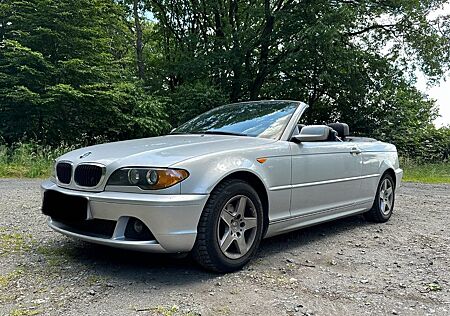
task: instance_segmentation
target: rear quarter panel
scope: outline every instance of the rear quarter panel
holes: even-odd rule
[[[378,184],[383,174],[389,169],[395,172],[400,171],[397,151],[395,146],[391,144],[378,141],[379,142],[366,142],[356,143],[362,152],[363,176],[369,176],[364,179],[361,192],[362,197],[370,201],[374,199]],[[397,188],[399,185],[401,181],[397,181]]]

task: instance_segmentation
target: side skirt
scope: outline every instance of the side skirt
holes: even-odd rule
[[[366,203],[358,205],[352,205],[352,208],[347,207],[346,209],[340,208],[332,210],[326,210],[308,214],[280,220],[272,221],[270,223],[266,235],[263,237],[266,238],[293,231],[298,229],[316,225],[322,223],[342,218],[364,213],[369,209]]]

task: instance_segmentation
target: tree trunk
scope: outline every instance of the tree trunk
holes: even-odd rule
[[[143,53],[143,34],[142,27],[139,15],[139,5],[140,1],[138,0],[134,0],[133,5],[133,13],[135,25],[136,45],[136,52],[137,70],[138,78],[142,80],[144,77],[145,68],[144,64]]]
[[[229,10],[229,22],[231,26],[232,37],[233,47],[232,45],[233,58],[231,64],[233,74],[232,81],[232,88],[230,98],[232,102],[236,102],[240,99],[241,95],[242,75],[242,61],[241,50],[238,33],[239,24],[238,15],[238,0],[231,0]]]
[[[272,14],[270,10],[270,0],[265,0],[264,4],[265,6],[265,26],[262,32],[260,40],[261,44],[258,71],[254,80],[251,85],[250,90],[250,99],[255,100],[259,98],[260,92],[266,78],[269,73],[269,53],[271,41],[271,36],[274,28],[275,18]]]

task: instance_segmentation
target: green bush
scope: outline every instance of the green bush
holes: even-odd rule
[[[417,163],[421,164],[433,162],[444,162],[449,160],[450,146],[450,128],[435,128],[434,126],[430,126],[421,130],[410,130],[404,133],[396,133],[389,141],[396,145],[400,156],[404,157]]]

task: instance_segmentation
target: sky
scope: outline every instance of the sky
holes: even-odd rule
[[[427,83],[425,77],[422,75],[418,75],[416,87],[420,90],[428,94],[430,98],[435,99],[439,108],[439,112],[441,116],[434,121],[435,125],[439,127],[442,126],[450,126],[450,73],[447,73],[447,75],[443,77],[439,84],[435,85],[436,86],[427,87]],[[443,15],[450,14],[450,2],[444,5],[442,9],[436,11],[430,14],[430,18],[433,18],[439,15]]]
[[[437,127],[446,126],[450,125],[450,79],[448,74],[445,82],[445,77],[439,84],[435,86],[427,87],[427,83],[425,77],[422,75],[418,75],[418,79],[416,85],[417,88],[422,91],[429,95],[430,98],[435,99],[439,109],[439,113],[441,116],[436,119],[434,123]]]

